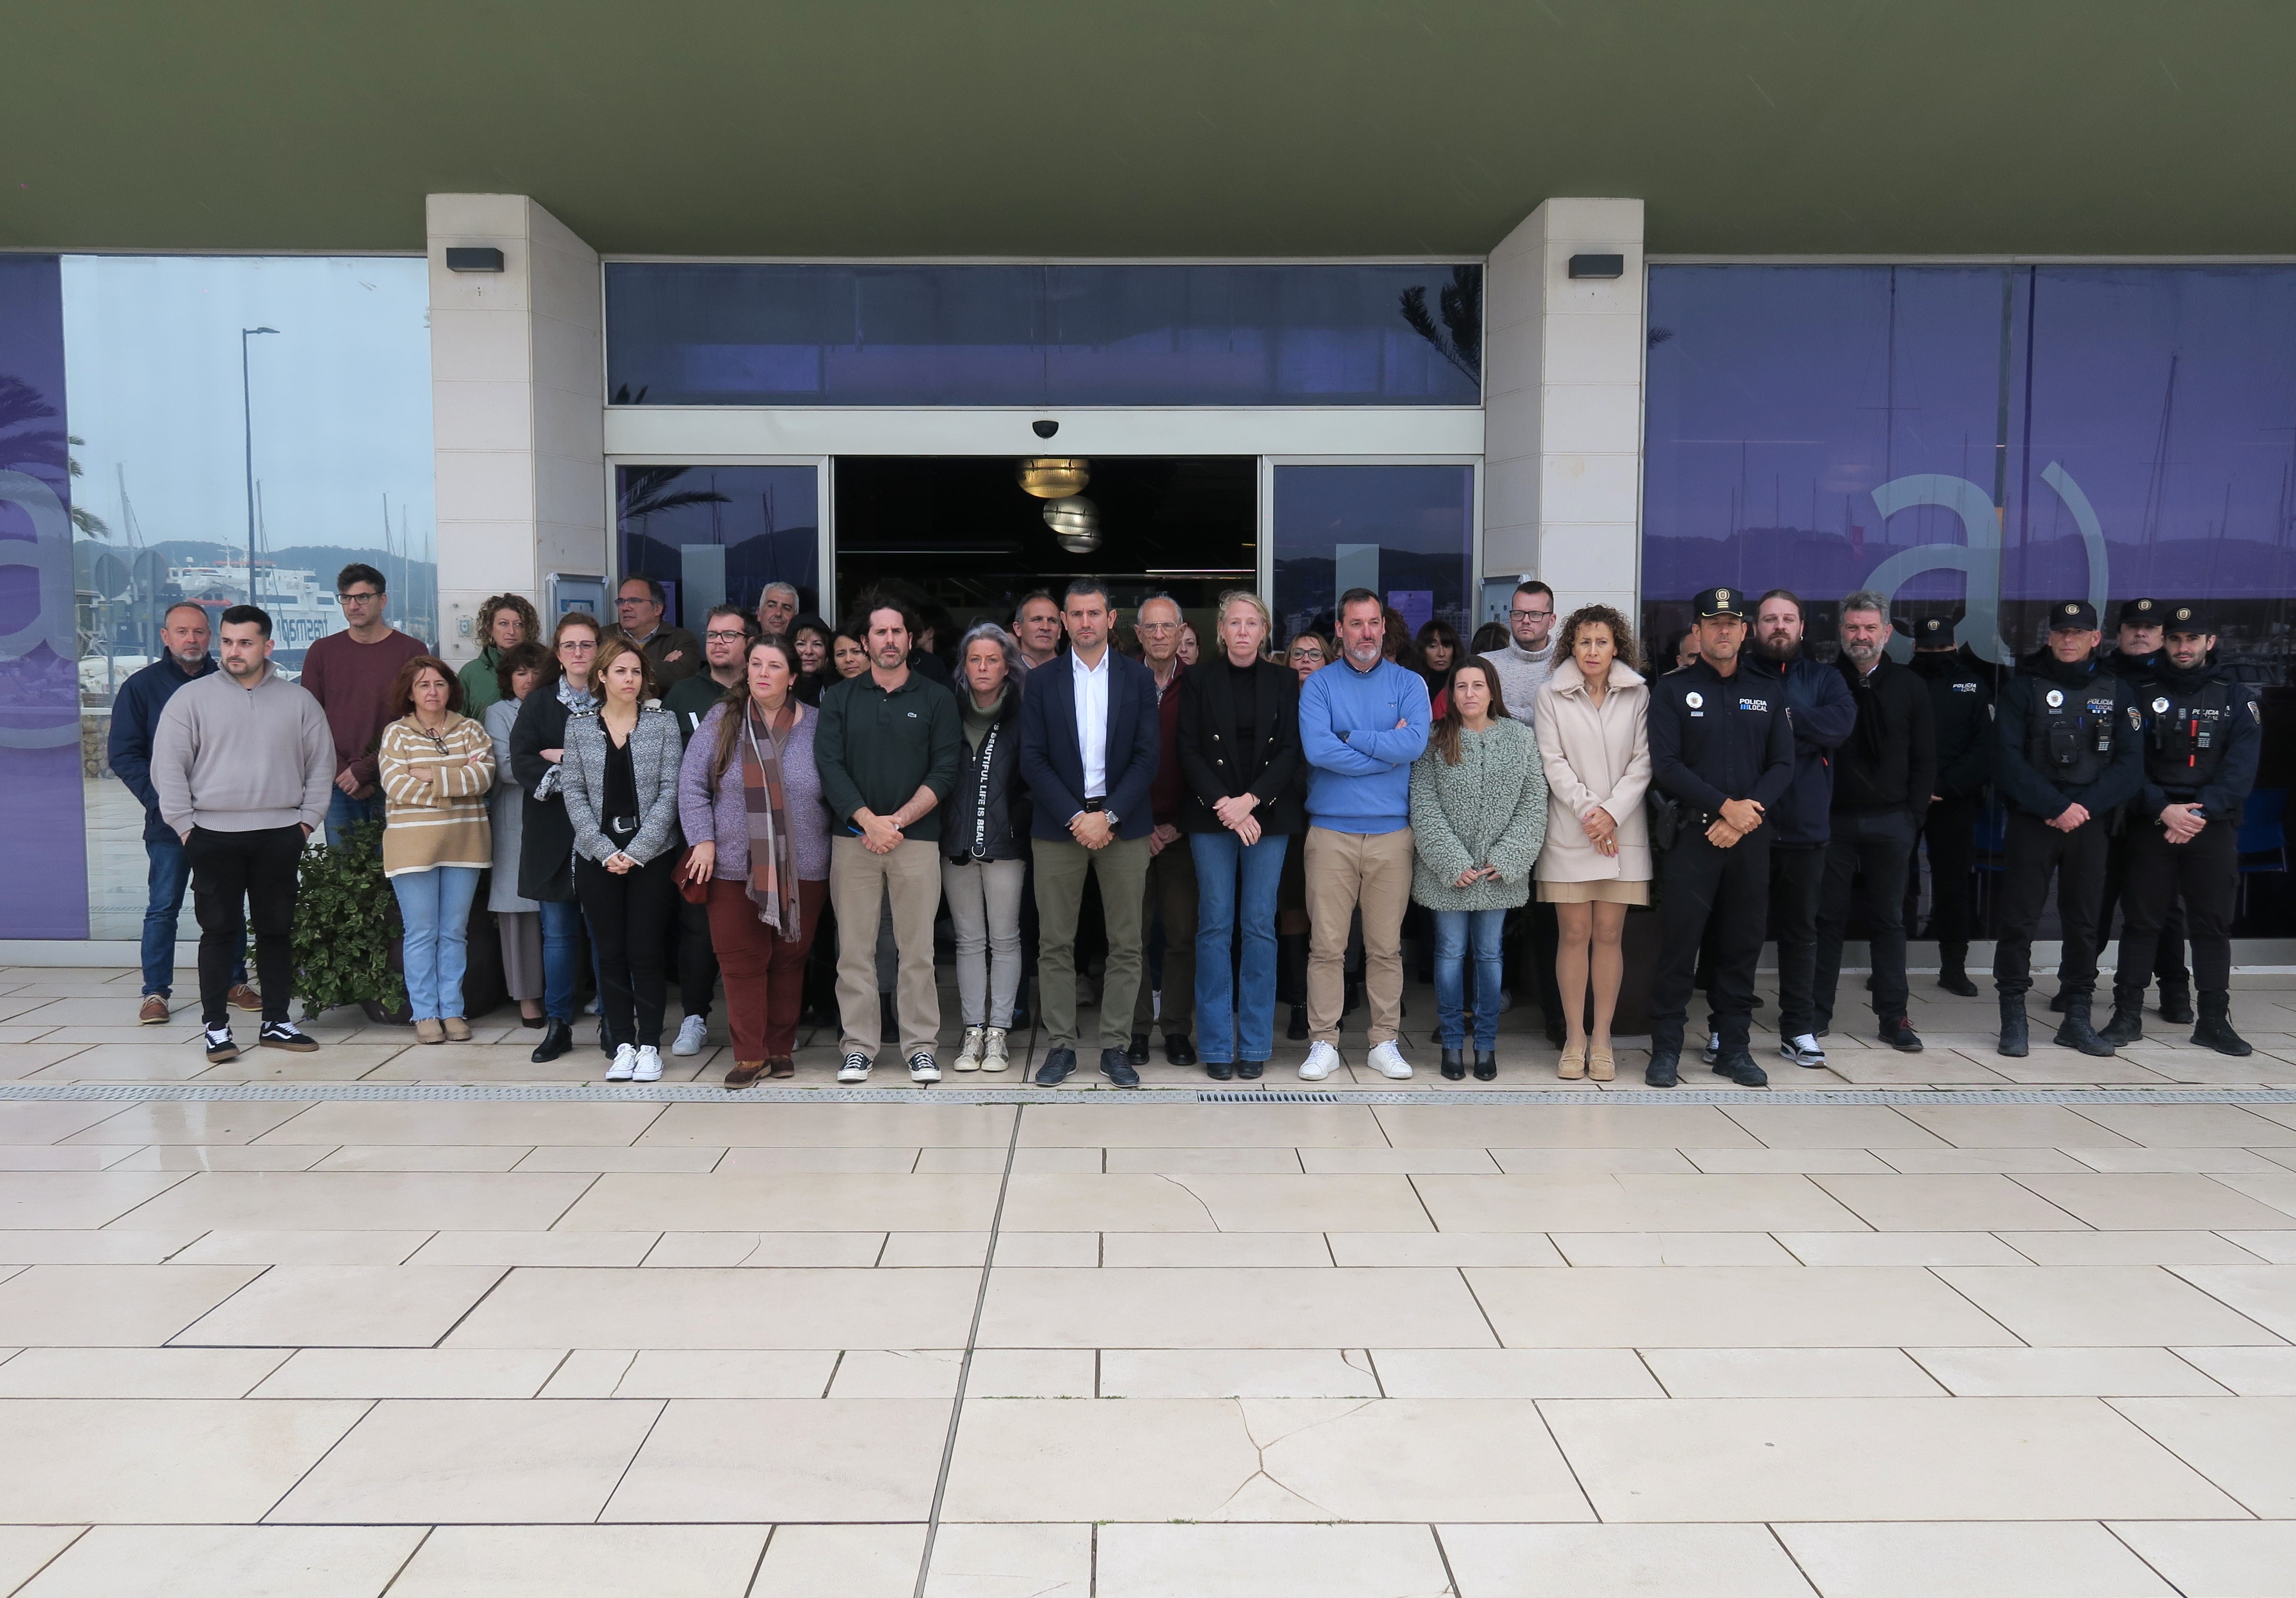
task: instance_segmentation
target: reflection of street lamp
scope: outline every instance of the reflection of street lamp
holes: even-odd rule
[[[276,333],[280,331],[266,326],[242,330],[242,402],[245,448],[247,524],[247,603],[258,604],[256,559],[257,524],[252,468],[251,403],[249,378],[249,340],[252,336]]]

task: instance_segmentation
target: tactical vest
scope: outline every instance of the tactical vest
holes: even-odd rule
[[[2024,754],[2037,772],[2062,788],[2081,788],[2100,780],[2111,765],[2116,733],[2114,718],[2116,678],[2100,670],[2086,684],[2072,687],[2048,677],[2033,677]]]
[[[2144,759],[2147,780],[2169,793],[2193,795],[2212,780],[2222,761],[2229,733],[2231,718],[2240,709],[2232,684],[2213,676],[2205,683],[2180,693],[2162,681],[2145,684],[2138,694],[2147,725]]]

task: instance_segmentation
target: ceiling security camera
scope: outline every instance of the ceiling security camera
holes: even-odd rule
[[[1032,430],[1038,438],[1047,439],[1053,438],[1059,430],[1059,422],[1048,419],[1040,419],[1032,423]]]

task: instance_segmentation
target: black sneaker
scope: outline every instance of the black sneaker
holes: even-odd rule
[[[300,1032],[290,1021],[265,1022],[258,1035],[258,1046],[299,1053],[316,1052],[321,1047],[317,1041]]]
[[[907,1062],[912,1081],[920,1084],[936,1083],[941,1079],[941,1074],[932,1052],[929,1050],[920,1050],[910,1056]]]
[[[1924,1045],[1911,1025],[1909,1018],[1900,1016],[1882,1020],[1880,1028],[1880,1038],[1899,1052],[1911,1053],[1923,1052]]]
[[[1727,1051],[1715,1069],[1727,1078],[1744,1087],[1766,1087],[1769,1085],[1767,1074],[1753,1060],[1747,1051],[1742,1048]]]
[[[849,1085],[865,1083],[869,1077],[873,1062],[869,1056],[857,1051],[845,1054],[837,1078],[838,1083]]]
[[[1265,1061],[1248,1061],[1238,1062],[1235,1070],[1237,1078],[1243,1080],[1257,1080],[1262,1077],[1266,1065]]]
[[[233,1036],[228,1024],[219,1028],[209,1028],[204,1030],[204,1041],[207,1059],[212,1063],[222,1063],[235,1060],[241,1052]]]
[[[1223,1082],[1234,1079],[1235,1073],[1234,1063],[1227,1061],[1207,1061],[1204,1066],[1205,1073],[1210,1079]]]
[[[1034,1079],[1037,1086],[1058,1086],[1073,1074],[1077,1062],[1073,1048],[1063,1046],[1052,1049],[1038,1068]]]
[[[1669,1088],[1678,1086],[1678,1050],[1653,1050],[1644,1076],[1647,1086]]]
[[[1103,1050],[1099,1068],[1102,1074],[1119,1087],[1137,1088],[1140,1079],[1137,1070],[1129,1062],[1124,1049],[1110,1047]]]

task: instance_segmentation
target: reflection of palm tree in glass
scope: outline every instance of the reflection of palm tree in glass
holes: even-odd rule
[[[619,517],[625,522],[657,513],[694,505],[731,503],[728,496],[713,489],[673,489],[673,485],[693,468],[653,466],[624,468],[622,475],[619,507]]]
[[[0,434],[11,435],[0,438],[0,467],[42,466],[53,470],[61,465],[69,479],[81,476],[79,463],[70,457],[66,445],[81,445],[85,441],[53,427],[14,433],[11,430],[57,416],[57,411],[28,381],[12,375],[0,374]],[[74,504],[70,513],[73,525],[81,534],[96,538],[108,538],[109,526],[92,512]]]
[[[1442,289],[1438,299],[1442,324],[1439,330],[1426,307],[1424,285],[1414,285],[1404,290],[1400,297],[1401,314],[1407,324],[1472,381],[1480,382],[1481,271],[1477,266],[1454,266],[1449,284]]]

